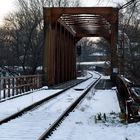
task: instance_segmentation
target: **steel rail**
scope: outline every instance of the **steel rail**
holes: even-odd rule
[[[47,102],[52,99],[60,95],[61,94],[62,94],[66,91],[75,86],[77,86],[77,85],[82,83],[83,82],[84,82],[93,77],[93,75],[90,76],[90,77],[79,82],[77,83],[72,84],[74,85],[69,86],[66,88],[65,88],[62,90],[54,94],[39,101],[34,103],[35,104],[29,105],[31,106],[26,107],[23,109],[5,118],[1,120],[0,121],[0,125],[6,123],[11,120],[15,119],[20,116],[21,116],[25,113],[26,113],[31,110],[37,107],[46,102]]]
[[[61,114],[61,115],[47,130],[37,139],[40,140],[46,140],[59,125],[70,113],[71,112],[76,108],[76,107],[84,98],[89,92],[94,85],[100,80],[101,76],[100,74],[100,77],[88,87],[82,95],[73,103],[62,113],[64,114]]]

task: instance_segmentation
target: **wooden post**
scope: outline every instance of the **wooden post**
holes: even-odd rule
[[[6,79],[3,79],[3,98],[6,98]]]
[[[10,97],[10,79],[8,77],[8,97]]]
[[[12,96],[14,96],[15,86],[14,82],[15,84],[14,79],[14,78],[12,78]]]
[[[0,78],[0,101],[1,99],[1,94],[2,86],[1,88],[2,84],[1,81],[2,81]]]

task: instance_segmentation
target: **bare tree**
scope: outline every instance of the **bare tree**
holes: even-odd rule
[[[18,11],[11,14],[5,19],[5,28],[7,32],[8,41],[8,45],[12,48],[12,52],[16,58],[16,64],[20,66],[22,66],[24,75],[25,74],[32,73],[32,74],[35,73],[36,67],[38,66],[41,54],[40,54],[42,49],[43,41],[43,24],[42,20],[43,20],[42,12],[42,8],[43,4],[41,1],[37,0],[33,1],[34,0],[29,1],[23,0],[18,0],[18,6],[19,4]]]
[[[130,5],[124,9],[120,11],[120,29],[122,33],[122,36],[120,36],[120,40],[121,40],[120,44],[122,44],[122,55],[123,55],[121,60],[124,64],[124,73],[126,76],[138,78],[140,79],[140,75],[138,71],[140,70],[140,50],[140,43],[139,39],[140,31],[140,9],[139,11],[140,6],[140,2],[136,0],[135,0],[133,4]],[[128,36],[129,40],[126,44],[126,35]]]
[[[80,6],[80,1],[78,0],[48,0],[47,5],[51,7],[76,7]]]
[[[60,6],[64,7],[69,6],[79,6],[80,3],[79,0],[29,0],[17,0],[17,11],[10,14],[5,18],[5,27],[6,36],[6,40],[7,44],[11,49],[10,53],[15,56],[14,57],[14,65],[22,66],[23,72],[23,74],[34,74],[36,71],[37,66],[42,65],[42,58],[43,38],[43,6],[53,6],[51,7]]]

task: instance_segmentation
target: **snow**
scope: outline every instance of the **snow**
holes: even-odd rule
[[[101,55],[101,57],[106,56],[106,53],[102,52],[96,52],[89,55],[92,56],[96,56],[100,57]]]
[[[48,103],[41,106],[27,113],[20,117],[9,122],[5,124],[1,125],[0,130],[1,135],[1,139],[9,140],[10,137],[10,140],[28,140],[26,139],[32,140],[36,140],[50,125],[51,124],[61,115],[63,111],[65,111],[68,106],[78,98],[81,94],[78,92],[72,90],[70,95],[69,93],[70,91],[65,94],[63,94],[60,96],[59,96],[54,99],[49,101]],[[7,133],[8,131],[8,135]],[[11,130],[13,131],[10,131]]]
[[[80,103],[74,111],[69,114],[69,115],[53,133],[47,140],[97,140],[95,139],[102,140],[140,140],[140,132],[139,134],[140,123],[126,124],[119,122],[121,121],[119,117],[120,110],[115,88],[107,90],[98,90],[93,87],[84,100]],[[100,76],[95,72],[93,78],[88,80],[88,81],[76,86],[60,96],[59,96],[45,104],[25,114],[18,118],[11,121],[0,126],[0,140],[36,140],[57,118],[73,101],[82,94],[87,87]],[[34,92],[33,93],[0,103],[0,117],[3,118],[6,114],[10,114],[34,102],[59,91],[60,90],[49,90],[48,87],[43,87],[42,90]],[[102,119],[98,121],[98,116],[101,112]],[[102,76],[102,79],[109,79],[109,76]],[[103,116],[104,112],[106,116],[106,121]],[[74,89],[83,89],[82,91],[78,91]]]
[[[105,61],[100,61],[96,62],[80,62],[81,65],[104,65],[105,63]]]
[[[99,75],[95,74],[94,73],[94,78],[90,79],[89,80],[85,82],[80,84],[83,89],[84,87],[84,90],[80,91],[76,91],[75,88],[75,87],[67,91],[61,95],[53,99],[37,108],[32,110],[33,111],[28,112],[20,117],[10,121],[10,122],[3,124],[0,127],[0,140],[35,140],[54,122],[66,109],[69,106],[84,92],[89,85],[94,82]],[[49,94],[48,93],[49,90],[41,90],[43,91],[39,91],[36,93],[42,95],[37,97],[39,98],[44,98],[42,97],[43,93]],[[26,103],[27,96],[24,96],[24,100],[21,100],[22,104],[21,106]],[[13,103],[17,102],[15,101],[12,103],[10,103],[11,100],[8,101],[13,107]],[[30,99],[30,104],[32,101],[32,99]],[[10,110],[8,107],[6,110]],[[76,88],[78,88],[78,84],[77,86]],[[3,109],[4,111],[4,107],[3,105]],[[33,98],[35,97],[33,96],[32,96]]]
[[[0,120],[1,120],[21,110],[30,105],[43,99],[60,91],[62,90],[46,90],[45,91],[46,87],[43,87],[42,90],[34,92],[33,92],[30,94],[22,96],[9,100],[5,101],[0,103]]]
[[[140,132],[139,134],[140,123],[126,124],[121,123],[120,121],[121,121],[119,117],[120,110],[119,105],[117,98],[116,91],[114,90],[100,90],[92,89],[90,93],[87,95],[85,100],[72,112],[69,115],[61,124],[57,129],[57,131],[54,131],[52,135],[49,138],[49,140],[97,140],[95,139],[102,140],[140,140]],[[102,116],[102,120],[98,120],[97,117],[101,112]],[[106,122],[103,117],[103,116],[104,112],[106,115]],[[105,77],[102,78],[105,79]]]
[[[98,90],[96,91],[95,91],[93,99],[92,105],[94,108],[92,112],[96,114],[97,113],[101,112],[102,113],[108,113],[112,112],[119,113],[120,111],[120,109],[118,101],[116,94],[116,91],[108,90]],[[88,102],[87,103],[88,105]]]
[[[105,76],[103,74],[101,79],[104,79],[109,80],[110,78],[110,76]]]
[[[92,83],[91,80],[94,82],[94,81],[96,81],[98,77],[99,78],[99,74],[97,72],[93,72],[91,73],[93,75],[93,78],[92,79],[90,79],[83,83],[79,84],[78,85],[74,87],[74,89],[85,89],[85,88],[88,88],[88,86],[87,85],[89,85],[90,86]],[[89,76],[92,76],[89,74]],[[89,72],[90,73],[90,72]]]
[[[82,75],[79,77],[76,78],[79,79],[87,79],[91,77],[91,75],[90,71],[86,71],[84,70]],[[98,75],[96,74],[92,72],[93,76],[94,76]]]

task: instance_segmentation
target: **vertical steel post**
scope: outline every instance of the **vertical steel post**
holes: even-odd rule
[[[70,61],[69,59],[70,65],[70,75],[69,73],[70,77],[70,80],[74,79],[72,77],[72,64],[73,66],[72,61],[72,56],[73,58],[72,53],[72,35],[70,33]]]
[[[69,65],[69,57],[70,53],[69,49],[70,45],[69,42],[70,44],[69,39],[69,32],[67,30],[67,44],[66,53],[67,57],[66,55],[67,59],[66,57],[67,63],[67,73],[66,71],[67,75],[67,80],[69,80],[69,70],[70,72],[69,68],[70,70]]]
[[[65,55],[64,48],[65,42],[64,44],[65,40],[64,42],[64,35],[65,29],[62,25],[62,41],[61,39],[62,43],[61,46],[61,50],[62,54],[61,52],[62,56],[61,60],[62,66],[62,82],[66,81],[64,80],[65,74]]]
[[[118,69],[118,55],[117,50],[118,36],[118,10],[114,10],[113,14],[112,15],[111,30],[110,45],[111,43],[111,69],[112,75],[111,73],[112,79],[113,81],[114,79],[114,77],[117,73],[118,75],[119,70]]]
[[[57,35],[56,40],[56,66],[57,64],[56,72],[56,82],[57,84],[60,83],[60,62],[61,64],[60,57],[60,25],[61,24],[57,23],[57,32],[56,37]]]
[[[47,84],[49,86],[53,85],[55,82],[55,38],[56,40],[55,32],[56,34],[55,28],[56,28],[54,20],[52,20],[52,16],[51,9],[48,9],[47,13],[47,17],[44,13],[45,17],[44,24],[45,27],[44,28],[45,39],[44,43],[43,58],[43,66],[44,80],[43,80],[45,85]]]
[[[67,46],[67,30],[65,28],[64,33],[64,39],[63,37],[64,41],[64,47],[63,51],[64,55],[64,81],[67,81],[67,52],[66,54]]]
[[[73,36],[73,78],[76,79],[76,49],[75,42],[75,38]]]

